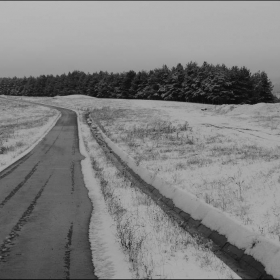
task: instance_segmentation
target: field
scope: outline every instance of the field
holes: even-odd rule
[[[73,98],[60,97],[40,99],[40,101],[69,107],[83,112],[88,111],[113,141],[134,159],[137,164],[146,168],[173,186],[186,190],[208,203],[230,215],[232,219],[252,230],[276,242],[280,242],[280,192],[279,188],[280,178],[279,112],[280,108],[279,104],[235,105],[225,105],[219,106],[187,103],[135,100],[118,100],[87,98]],[[112,189],[124,188],[113,192],[114,201],[122,200],[124,204],[128,203],[125,194],[129,191],[124,182],[118,183],[116,179],[119,175],[110,171],[111,165],[103,163],[101,173],[96,172],[111,182],[104,184],[110,186],[114,183],[121,187],[108,187],[108,193]],[[153,209],[148,199],[136,198],[143,204]],[[125,213],[132,206],[116,205]],[[143,275],[143,266],[138,275]],[[88,151],[99,150],[95,147]],[[102,158],[99,155],[92,158]],[[137,212],[140,218],[139,206]],[[35,98],[28,100],[39,100]]]
[[[108,136],[134,159],[139,164],[154,172],[158,176],[175,186],[187,190],[208,203],[226,212],[252,230],[276,241],[280,241],[280,188],[280,146],[279,142],[280,128],[280,104],[234,105],[223,105],[219,106],[187,103],[137,100],[120,100],[80,98],[55,98],[50,102],[65,105],[78,109],[88,109],[92,111],[92,115],[104,128]]]
[[[40,106],[36,106],[21,102],[15,101],[12,102],[6,99],[2,98],[0,100],[0,171],[2,170],[19,156],[32,146],[35,142],[39,140],[57,118],[59,116],[59,112],[55,110]]]
[[[94,109],[91,114],[104,128],[110,138],[125,151],[134,158],[136,162],[177,188],[185,189],[194,194],[199,198],[229,214],[235,219],[241,222],[252,230],[276,241],[280,241],[280,210],[279,203],[280,163],[279,128],[279,114],[275,105],[256,105],[253,112],[249,112],[250,108],[234,108],[208,107],[206,111],[201,111],[201,105],[190,105],[179,108],[169,108],[164,110],[159,106],[149,109],[146,103],[139,108],[127,109],[133,106],[114,106],[110,104],[110,106]],[[250,115],[244,115],[246,111]]]
[[[138,189],[133,187],[131,183],[106,157],[103,151],[94,139],[86,123],[80,117],[81,129],[86,148],[90,156],[92,167],[100,186],[100,191],[99,202],[95,201],[94,207],[104,199],[108,211],[114,222],[109,226],[115,228],[115,236],[124,252],[131,271],[131,278],[136,279],[239,279],[239,277],[219,259],[211,252],[210,248],[212,243],[204,244],[197,238],[193,237],[188,233],[179,227],[177,223],[170,219],[153,201],[150,197],[143,193]],[[92,227],[92,234],[95,238],[99,237],[98,243],[109,244],[110,240],[101,240],[104,235],[100,228],[100,224],[95,221]],[[101,254],[99,245],[93,252],[93,256]],[[94,257],[94,264],[100,264],[100,259]],[[100,274],[100,278],[107,278],[108,274]],[[111,245],[108,249],[110,255],[112,255]],[[102,256],[102,260],[109,257]],[[100,215],[105,214],[104,213],[95,213]],[[121,278],[125,277],[121,274]]]

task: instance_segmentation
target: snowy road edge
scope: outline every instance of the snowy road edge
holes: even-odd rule
[[[101,193],[101,188],[99,183],[96,179],[91,164],[90,156],[87,151],[84,143],[78,111],[72,109],[76,113],[78,122],[79,148],[81,154],[86,158],[81,161],[81,166],[85,184],[88,190],[88,195],[91,201],[92,201],[93,209],[90,222],[89,231],[89,237],[92,253],[92,261],[95,268],[95,273],[98,278],[105,279],[131,279],[132,276],[128,268],[128,265],[123,253],[120,245],[116,239],[116,229],[112,226],[113,222],[112,218],[108,212],[106,206],[104,199]]]
[[[173,200],[175,206],[188,213],[196,220],[201,220],[201,224],[223,235],[225,235],[230,243],[241,249],[245,249],[245,253],[252,256],[263,264],[267,273],[271,275],[276,279],[280,279],[280,269],[279,265],[280,261],[280,245],[250,231],[237,221],[228,216],[228,215],[198,199],[193,195],[187,191],[175,188],[156,176],[146,169],[140,166],[137,166],[133,159],[108,138],[97,126],[98,131],[103,135],[104,139],[110,148],[137,174],[145,181],[156,188],[164,196]],[[81,143],[78,113],[76,110],[66,106],[54,105],[57,107],[68,109],[73,111],[77,114],[79,133],[80,145],[83,141]],[[42,105],[53,106],[53,105],[41,103]],[[82,147],[80,146],[80,152],[85,156],[82,152]]]
[[[11,161],[7,164],[3,166],[0,168],[0,172],[4,171],[6,169],[13,164],[22,158],[33,150],[37,145],[50,131],[56,124],[60,117],[61,117],[61,113],[58,111],[59,113],[55,119],[50,124],[50,125],[40,137],[27,149],[23,152],[21,153]]]
[[[179,189],[169,184],[156,176],[148,170],[142,167],[137,165],[133,159],[106,136],[98,126],[94,126],[101,134],[107,144],[127,165],[147,183],[155,187],[164,196],[170,199],[174,202],[174,205],[183,211],[191,215],[192,218],[196,220],[201,220],[201,223],[212,230],[216,231],[220,234],[226,236],[228,242],[240,249],[245,251],[245,253],[253,257],[264,265],[266,272],[277,279],[280,279],[280,247],[277,243],[267,239],[258,234],[252,232],[240,223],[218,209],[200,200],[192,194],[185,190]]]
[[[120,245],[116,241],[114,229],[112,226],[113,221],[106,208],[105,202],[100,190],[99,184],[95,178],[93,170],[91,166],[90,156],[86,150],[81,130],[81,126],[79,116],[80,115],[79,111],[67,106],[49,105],[51,104],[40,102],[35,102],[38,104],[66,109],[70,110],[76,113],[78,129],[79,147],[80,153],[86,158],[81,161],[81,167],[85,185],[88,190],[88,195],[92,203],[93,209],[91,216],[89,228],[89,240],[91,245],[92,257],[92,262],[95,269],[95,275],[101,279],[131,279],[132,277]]]

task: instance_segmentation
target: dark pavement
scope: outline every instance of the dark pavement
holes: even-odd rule
[[[56,125],[30,153],[4,171],[0,173],[0,279],[7,278],[19,279],[36,278],[43,279],[62,278],[66,279],[81,278],[85,279],[95,278],[88,235],[89,223],[92,210],[92,206],[85,187],[81,170],[80,160],[83,158],[79,152],[78,141],[77,118],[75,112],[65,109],[58,109],[62,114]]]

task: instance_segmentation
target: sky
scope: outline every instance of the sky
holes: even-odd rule
[[[94,1],[50,1],[26,2],[0,1],[0,77],[23,77],[66,73],[76,70],[92,73],[101,71],[116,72],[150,70],[160,67],[165,64],[170,68],[180,63],[184,66],[191,61],[195,61],[200,65],[205,61],[214,64],[224,64],[229,67],[236,66],[246,66],[253,73],[264,70],[272,81],[280,79],[280,1],[223,1],[122,1],[118,2]]]

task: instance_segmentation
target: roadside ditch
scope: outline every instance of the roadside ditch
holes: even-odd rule
[[[212,230],[201,223],[201,220],[196,220],[191,217],[191,215],[176,207],[171,199],[165,197],[152,185],[148,184],[125,163],[110,147],[104,139],[99,127],[94,122],[94,126],[91,124],[95,121],[89,118],[89,114],[85,114],[85,118],[91,130],[92,135],[103,150],[108,158],[112,161],[118,170],[131,181],[132,185],[140,189],[144,193],[152,198],[155,203],[171,218],[175,220],[179,225],[179,226],[198,239],[201,244],[206,244],[212,241],[211,251],[238,275],[244,279],[276,279],[266,273],[264,265],[251,256],[245,253],[245,250],[240,249],[229,242],[225,236],[214,230]]]

